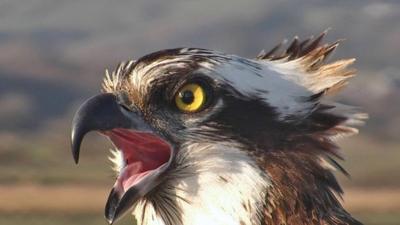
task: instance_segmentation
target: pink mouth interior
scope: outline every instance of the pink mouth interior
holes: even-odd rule
[[[119,128],[104,132],[111,140],[118,149],[123,152],[124,162],[125,160],[125,166],[122,170],[116,182],[115,188],[119,189],[119,191],[126,192],[128,189],[136,184],[143,178],[152,171],[167,163],[170,157],[171,153],[170,145],[155,135],[150,133],[137,132],[132,130],[124,129]]]

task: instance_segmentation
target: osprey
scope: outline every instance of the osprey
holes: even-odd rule
[[[268,225],[293,224],[297,225],[322,224],[361,224],[344,209],[339,200],[342,190],[333,173],[334,169],[347,173],[334,159],[341,158],[334,140],[339,137],[358,133],[354,125],[359,125],[366,116],[353,108],[326,100],[324,96],[334,93],[344,86],[349,78],[355,76],[355,70],[347,68],[355,59],[345,59],[330,63],[326,62],[327,57],[337,48],[339,41],[329,44],[321,44],[326,31],[317,37],[299,41],[297,36],[284,51],[280,50],[282,43],[268,52],[262,51],[254,60],[210,50],[195,48],[178,48],[159,51],[134,60],[121,63],[111,75],[106,71],[102,93],[87,100],[76,112],[72,127],[72,150],[75,161],[78,162],[81,142],[87,132],[96,131],[109,138],[115,146],[111,159],[117,178],[108,198],[105,209],[105,216],[110,225],[127,212],[132,212],[138,225]]]

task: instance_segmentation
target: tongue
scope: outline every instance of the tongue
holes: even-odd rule
[[[144,170],[143,167],[143,163],[139,162],[133,162],[135,163],[130,163],[123,171],[120,175],[117,181],[118,185],[117,186],[121,187],[122,191],[126,192],[129,188],[136,184],[152,170]]]
[[[171,153],[170,150],[170,146],[160,138],[150,133],[135,132],[127,129],[113,129],[113,130],[104,132],[111,140],[118,149],[123,152],[123,154],[126,165],[122,172],[119,176],[117,182],[117,187],[122,188],[124,192],[137,183],[150,172],[156,169],[168,161]]]

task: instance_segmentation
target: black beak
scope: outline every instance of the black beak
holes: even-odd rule
[[[95,96],[89,99],[82,104],[75,114],[72,124],[71,145],[73,157],[76,163],[78,163],[81,144],[85,135],[91,131],[107,131],[116,128],[123,128],[136,130],[144,132],[152,132],[151,128],[142,118],[138,111],[134,109],[131,111],[124,109],[118,103],[117,97],[114,94],[104,93]],[[105,216],[108,222],[112,224],[129,210],[138,199],[146,194],[150,190],[159,184],[161,175],[167,169],[171,162],[171,158],[167,165],[162,166],[155,171],[144,178],[143,178],[141,182],[130,189],[122,195],[113,189],[110,194],[105,209]]]
[[[83,139],[86,134],[91,131],[103,131],[110,130],[114,128],[130,128],[132,124],[130,119],[125,116],[122,112],[118,103],[115,95],[108,93],[104,93],[95,96],[89,99],[82,104],[75,114],[72,124],[71,145],[73,157],[77,164],[79,160],[80,147]]]

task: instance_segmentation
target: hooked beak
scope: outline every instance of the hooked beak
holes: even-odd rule
[[[150,125],[145,122],[138,110],[127,111],[120,106],[115,95],[108,93],[104,93],[92,97],[82,104],[75,114],[72,124],[71,145],[73,158],[78,164],[81,144],[85,135],[91,131],[97,131],[109,137],[123,157],[124,163],[124,167],[120,173],[114,186],[110,193],[106,204],[105,215],[107,221],[111,224],[128,212],[137,201],[144,196],[162,181],[162,174],[169,168],[174,154],[170,144],[154,132]]]
[[[131,121],[124,115],[122,113],[116,99],[115,95],[107,93],[94,96],[83,103],[77,111],[73,119],[72,125],[71,144],[73,157],[76,164],[78,164],[79,160],[80,151],[80,147],[84,137],[88,132],[96,130],[99,131],[103,131],[110,130],[114,128],[129,128],[131,125]]]

